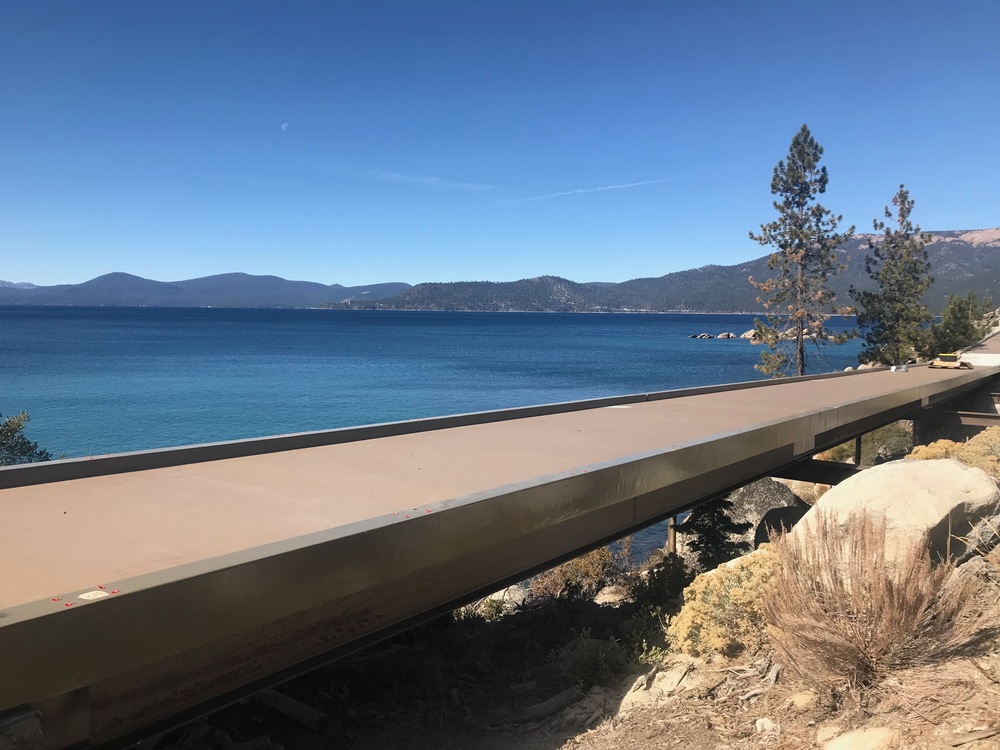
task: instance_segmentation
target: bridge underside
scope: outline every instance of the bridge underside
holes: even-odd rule
[[[762,476],[779,473],[825,448],[993,381],[996,367],[954,372],[915,367],[906,373],[879,371],[714,387],[85,460],[0,469],[0,565],[5,573],[0,583],[0,712],[25,704],[42,710],[47,749],[118,742],[228,700],[435,615]]]

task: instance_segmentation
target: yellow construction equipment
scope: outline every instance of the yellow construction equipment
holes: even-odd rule
[[[929,367],[933,368],[952,369],[973,369],[972,363],[960,361],[958,353],[942,353],[935,359],[930,362]]]

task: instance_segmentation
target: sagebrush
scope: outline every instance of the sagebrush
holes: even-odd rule
[[[949,564],[933,565],[926,545],[919,540],[894,552],[891,561],[886,554],[886,523],[867,514],[855,514],[845,524],[825,515],[774,541],[776,564],[772,588],[762,605],[771,641],[780,662],[808,681],[824,687],[845,683],[853,689],[873,686],[892,670],[940,660],[957,652],[974,637],[974,623],[961,616],[972,591],[969,582],[943,587],[954,569]]]
[[[764,645],[765,632],[762,602],[771,588],[778,560],[769,545],[762,545],[757,551],[698,576],[684,591],[684,605],[669,625],[668,634],[676,649],[694,655],[718,655],[733,657],[739,654],[758,650]]]
[[[610,576],[614,560],[610,548],[602,547],[542,572],[529,581],[529,588],[534,598],[592,599],[605,584]]]
[[[928,460],[953,458],[966,465],[981,469],[994,478],[1000,478],[1000,427],[990,427],[966,442],[958,442],[950,440],[938,440],[927,445],[915,447],[907,459],[912,460]]]

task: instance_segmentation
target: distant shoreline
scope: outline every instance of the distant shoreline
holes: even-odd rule
[[[246,310],[269,311],[298,311],[311,310],[327,312],[391,313],[428,313],[495,314],[517,314],[622,315],[634,314],[639,315],[722,315],[765,316],[765,312],[742,311],[648,310],[452,310],[401,308],[383,308],[353,307],[344,305],[311,307],[267,306],[229,306],[213,305],[191,306],[151,305],[92,305],[17,303],[0,303],[0,310],[15,309],[94,309],[109,310],[113,309],[126,310],[130,309],[155,310]],[[832,313],[830,317],[842,317]]]

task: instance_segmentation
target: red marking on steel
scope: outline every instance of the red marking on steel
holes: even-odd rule
[[[73,606],[74,603],[72,602],[67,602],[63,605],[66,607],[70,607]]]
[[[114,594],[120,593],[118,589],[114,589],[109,593]]]
[[[56,602],[60,601],[60,598],[58,597],[53,597],[51,600],[51,601]]]
[[[101,590],[105,589],[105,585],[98,584],[98,589],[102,589]]]

